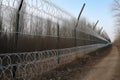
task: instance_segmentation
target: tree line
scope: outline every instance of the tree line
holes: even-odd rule
[[[120,47],[120,0],[114,0],[112,6],[112,10],[114,14],[115,22],[116,26],[115,24],[115,31],[116,35],[115,38],[115,42],[119,49]]]

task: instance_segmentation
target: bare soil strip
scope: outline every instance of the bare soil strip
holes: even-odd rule
[[[118,65],[120,62],[119,63],[120,56],[119,58],[119,53],[116,47],[112,47],[112,50],[108,56],[101,60],[101,62],[100,62],[91,69],[87,74],[87,75],[82,78],[76,77],[78,78],[74,80],[120,80],[120,78],[117,78],[118,74],[120,77],[120,74],[117,73],[119,72],[115,70],[118,69]],[[79,77],[79,74],[78,75]]]
[[[94,74],[92,75],[96,74],[95,72],[99,70],[100,70],[101,73],[101,71],[102,70],[98,69],[102,67],[103,69],[104,65],[100,66],[98,65],[103,64],[107,64],[103,62],[105,61],[104,60],[108,61],[109,63],[109,58],[106,59],[106,56],[110,56],[108,55],[113,56],[113,55],[114,54],[110,55],[110,53],[112,49],[111,47],[105,47],[107,48],[103,48],[96,51],[83,56],[82,58],[79,58],[72,62],[68,64],[64,65],[59,68],[57,68],[40,76],[36,76],[33,80],[83,80],[81,79],[86,80],[84,79],[88,80],[90,80],[86,78],[89,77],[89,74]],[[108,66],[112,65],[110,62],[109,64],[104,67]],[[91,79],[94,80],[98,80],[96,79]],[[114,67],[113,65],[111,68]],[[103,72],[106,73],[106,71]],[[115,70],[110,70],[113,71]],[[100,73],[98,74],[101,75]]]
[[[120,47],[118,47],[119,55],[118,63],[117,64],[114,76],[114,79],[112,80],[120,80]]]

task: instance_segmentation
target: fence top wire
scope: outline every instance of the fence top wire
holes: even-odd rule
[[[21,18],[19,25],[20,23],[20,27],[23,27],[23,31],[21,31],[28,34],[29,32],[30,34],[32,33],[34,34],[41,33],[43,34],[48,32],[45,29],[47,24],[47,26],[52,25],[50,26],[54,27],[52,26],[57,27],[56,25],[58,24],[55,24],[59,22],[60,25],[66,27],[66,26],[72,29],[73,30],[67,31],[69,32],[65,31],[68,33],[66,34],[71,36],[69,37],[73,37],[73,33],[70,33],[70,31],[73,31],[76,21],[76,18],[67,12],[58,7],[49,0],[24,0],[23,3],[22,8],[20,12],[21,15],[20,20]],[[0,10],[2,10],[0,14],[0,16],[1,14],[3,19],[2,26],[3,28],[4,26],[4,32],[6,29],[7,33],[8,31],[12,31],[12,33],[14,29],[12,28],[14,23],[16,22],[16,13],[20,4],[21,0],[0,0]],[[81,27],[81,31],[92,35],[102,39],[101,36],[91,29],[87,27],[84,27],[83,31]],[[35,30],[39,30],[41,29],[43,30],[38,32]],[[56,34],[56,31],[54,36],[56,36],[57,32]],[[57,29],[55,28],[54,28],[55,30]],[[42,25],[42,29],[41,27]],[[7,30],[8,29],[10,30]]]
[[[36,15],[40,17],[44,17],[41,15],[41,13],[46,14],[48,15],[44,16],[45,17],[49,17],[50,16],[54,17],[54,16],[58,18],[59,19],[74,19],[76,18],[67,12],[58,7],[50,1],[48,0],[24,0],[23,5],[22,9],[23,7],[24,9],[26,6],[26,11],[27,13]],[[1,0],[0,3],[1,4],[7,6],[14,7],[12,8],[18,9],[19,5],[21,0]]]

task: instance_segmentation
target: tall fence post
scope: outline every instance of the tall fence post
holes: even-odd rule
[[[94,32],[96,28],[98,23],[99,23],[99,20],[97,20],[97,21],[93,27]],[[97,41],[94,41],[92,38],[93,42],[91,42],[95,44]]]
[[[99,21],[98,19],[97,21],[93,27],[93,29],[94,31]]]
[[[57,62],[59,65],[59,60],[60,48],[60,36],[59,27],[59,23],[57,23],[57,50],[58,48],[57,57]]]
[[[76,48],[77,44],[77,28],[79,21],[81,15],[86,4],[84,3],[80,12],[78,17],[77,22],[74,29],[75,39],[75,43],[74,43]]]
[[[22,7],[23,1],[24,0],[21,0],[17,13],[16,18],[16,33],[15,40],[16,50],[17,52],[18,47],[18,43],[19,31],[19,23],[20,19],[19,21],[20,16],[20,12]]]
[[[98,35],[99,34],[100,36],[103,29],[103,26],[99,31]]]
[[[18,43],[19,31],[19,22],[21,7],[22,9],[23,0],[21,0],[20,4],[18,8],[18,10],[16,16],[16,29],[15,42],[15,47],[16,47],[15,51],[17,52],[18,48]],[[11,80],[16,80],[16,75],[17,65],[14,65],[12,71],[13,75],[13,79]],[[14,62],[15,64],[15,59]]]

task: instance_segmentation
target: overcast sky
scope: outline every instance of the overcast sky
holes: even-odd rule
[[[103,27],[103,28],[108,34],[113,41],[114,37],[114,31],[115,33],[114,28],[114,24],[115,26],[114,21],[113,14],[111,8],[113,1],[114,0],[51,0],[52,2],[56,4],[56,5],[60,7],[74,16],[77,17],[83,4],[86,3],[86,5],[84,10],[82,14],[83,17],[87,17],[85,18],[92,23],[94,22],[94,24],[97,20],[101,21],[98,23],[98,27]]]

